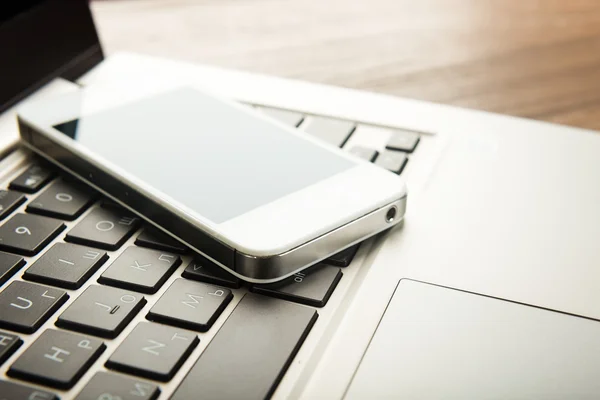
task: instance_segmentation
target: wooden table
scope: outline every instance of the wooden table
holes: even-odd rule
[[[600,130],[600,0],[125,0],[121,1],[97,0],[91,4],[106,53],[126,50],[289,77],[532,118]]]

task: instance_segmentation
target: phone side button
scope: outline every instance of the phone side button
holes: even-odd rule
[[[265,285],[255,285],[250,289],[253,292],[316,307],[322,307],[326,304],[338,283],[343,275],[340,269],[320,264],[305,271],[299,272],[290,277],[283,280],[283,281]]]

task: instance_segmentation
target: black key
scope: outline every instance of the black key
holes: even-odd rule
[[[93,377],[74,400],[153,400],[157,398],[160,393],[158,386],[152,383],[108,372],[101,371],[96,373]]]
[[[204,332],[208,330],[233,297],[230,290],[207,285],[202,283],[181,279],[176,279],[149,312],[147,316],[149,320],[165,323],[188,329],[196,330]]]
[[[178,266],[181,262],[180,257],[174,254],[137,247],[132,246],[127,248],[104,272],[98,280],[101,283],[145,293],[155,293]]]
[[[42,390],[13,382],[11,382],[0,380],[0,399],[5,400],[59,400],[58,396],[52,393]]]
[[[21,174],[10,183],[10,188],[19,191],[29,193],[35,193],[50,181],[56,174],[54,170],[48,166],[35,164],[29,167],[26,171]]]
[[[270,397],[314,324],[318,316],[316,311],[307,307],[254,294],[247,294],[241,301],[209,344],[171,399],[182,400],[196,398],[200,393],[203,399],[262,399]]]
[[[27,206],[26,211],[60,219],[69,220],[74,220],[94,201],[97,196],[95,191],[80,183],[76,182],[68,182],[62,179],[52,183],[49,187]]]
[[[387,149],[400,151],[407,152],[413,152],[417,145],[419,141],[420,137],[418,133],[406,130],[402,130],[398,129],[393,132],[386,146]]]
[[[264,285],[255,285],[250,289],[254,292],[266,295],[317,307],[324,307],[342,276],[341,269],[321,264],[318,265],[305,272],[299,272],[288,278],[276,283]]]
[[[18,336],[7,332],[0,331],[0,365],[6,361],[21,345],[23,342]],[[0,390],[0,396],[2,393]]]
[[[366,161],[370,162],[374,162],[378,155],[377,151],[373,149],[361,146],[355,146],[351,148],[349,152],[354,155]]]
[[[25,265],[26,263],[22,257],[4,252],[0,252],[0,286],[4,284],[13,274]]]
[[[40,216],[25,214],[16,214],[0,227],[0,248],[7,251],[29,256],[35,255],[57,236],[65,227],[63,222],[53,219]]]
[[[397,174],[400,174],[404,168],[408,160],[407,153],[399,151],[384,151],[378,158],[375,163],[377,165],[381,167],[391,171]]]
[[[61,389],[70,389],[93,363],[104,350],[106,346],[100,339],[60,330],[47,329],[17,359],[11,366],[7,373],[10,376]]]
[[[61,327],[108,338],[115,338],[133,318],[144,305],[146,301],[142,295],[110,287],[95,285],[90,285],[57,319],[56,325]]]
[[[4,219],[26,200],[26,196],[21,193],[12,191],[4,190],[0,190],[0,220]]]
[[[24,272],[23,278],[30,280],[70,289],[76,289],[82,286],[87,280],[108,258],[106,252],[78,245],[66,243],[56,243],[47,251],[33,264]]]
[[[358,251],[359,245],[355,245],[348,248],[322,261],[322,263],[335,266],[342,267],[347,267],[351,262],[354,257]]]
[[[347,141],[354,130],[356,126],[352,122],[322,117],[318,117],[311,117],[310,121],[307,121],[307,126],[304,128],[306,132],[326,142],[338,147],[342,147]]]
[[[135,244],[142,247],[146,247],[166,251],[178,253],[185,253],[187,250],[185,246],[166,234],[157,230],[157,229],[146,227],[138,236],[136,239]]]
[[[199,342],[198,337],[193,332],[158,324],[141,321],[125,339],[106,362],[108,368],[165,382],[171,379],[189,355]],[[199,392],[189,398],[196,398]]]
[[[34,333],[69,297],[65,291],[49,287],[22,281],[14,281],[0,293],[0,327],[24,333]]]
[[[88,214],[70,231],[66,235],[66,240],[72,242],[108,250],[115,250],[119,248],[136,229],[139,222],[138,218],[124,211],[115,209],[97,207]]]
[[[233,288],[237,288],[241,287],[241,280],[207,259],[198,257],[190,263],[182,274],[183,277],[191,279]]]

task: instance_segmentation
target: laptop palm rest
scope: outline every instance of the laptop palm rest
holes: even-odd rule
[[[346,398],[355,399],[375,398],[446,399],[597,399],[600,392],[600,380],[597,373],[600,369],[600,325],[597,321],[405,279],[401,280],[346,394]]]

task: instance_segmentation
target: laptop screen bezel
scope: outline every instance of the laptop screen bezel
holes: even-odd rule
[[[87,0],[33,0],[16,6],[4,5],[2,11],[2,18],[0,22],[0,114],[51,80],[58,77],[73,81],[104,59],[103,52]]]

